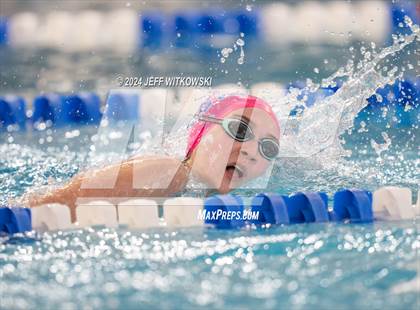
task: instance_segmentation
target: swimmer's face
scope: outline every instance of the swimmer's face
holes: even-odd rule
[[[261,109],[246,108],[234,111],[224,118],[234,118],[239,119],[247,123],[256,137],[246,142],[241,142],[237,141],[228,135],[221,125],[215,124],[203,138],[193,154],[193,163],[192,167],[193,171],[197,171],[202,181],[211,187],[216,189],[221,193],[226,193],[233,189],[250,180],[262,175],[272,162],[262,156],[259,150],[258,140],[265,138],[272,138],[279,142],[279,132],[275,123],[269,115]]]

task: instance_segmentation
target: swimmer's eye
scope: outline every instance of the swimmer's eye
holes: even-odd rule
[[[259,149],[262,156],[268,160],[273,160],[278,156],[279,152],[279,144],[274,140],[270,138],[265,138],[260,140],[259,141]]]
[[[221,119],[216,118],[212,116],[204,115],[200,117],[200,120],[214,123],[222,125],[222,126],[225,131],[229,136],[237,141],[242,142],[249,141],[255,137],[253,133],[251,128],[248,123],[240,119],[231,118]],[[275,159],[279,153],[279,146],[278,141],[272,138],[263,138],[258,141],[260,154],[266,159],[270,161]]]
[[[254,138],[254,135],[249,125],[245,122],[241,120],[237,119],[225,119],[223,122],[223,126],[230,136],[236,140],[242,142],[248,141]]]

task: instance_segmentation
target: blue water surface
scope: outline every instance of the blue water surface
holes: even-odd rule
[[[418,291],[400,292],[396,286],[415,278],[420,244],[417,225],[413,222],[382,223],[364,225],[338,224],[304,224],[258,230],[222,231],[201,228],[177,230],[159,229],[140,232],[102,228],[39,234],[31,233],[25,236],[1,237],[0,242],[0,308],[65,309],[93,308],[148,309],[152,308],[177,309],[214,308],[310,309],[416,309],[419,301]]]

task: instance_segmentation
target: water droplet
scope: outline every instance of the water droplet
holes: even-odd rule
[[[238,40],[237,38],[236,44],[241,47],[245,45],[245,43],[243,39],[239,38]]]
[[[404,17],[404,21],[407,26],[411,28],[412,28],[413,24],[413,23],[410,17],[406,15]]]
[[[319,74],[319,68],[316,67],[312,70],[317,74]]]
[[[381,154],[381,153],[387,150],[388,150],[391,145],[391,140],[387,134],[386,132],[382,132],[381,134],[385,142],[381,144],[382,143],[378,143],[372,139],[371,140],[371,145],[372,147],[378,155],[379,157]]]
[[[231,53],[233,52],[232,48],[223,48],[221,52],[221,53],[224,58],[228,58],[230,53]]]

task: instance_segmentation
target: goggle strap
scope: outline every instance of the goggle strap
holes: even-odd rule
[[[223,122],[223,120],[218,118],[207,115],[203,115],[199,117],[199,120],[204,121],[212,122],[213,123],[222,124]]]

